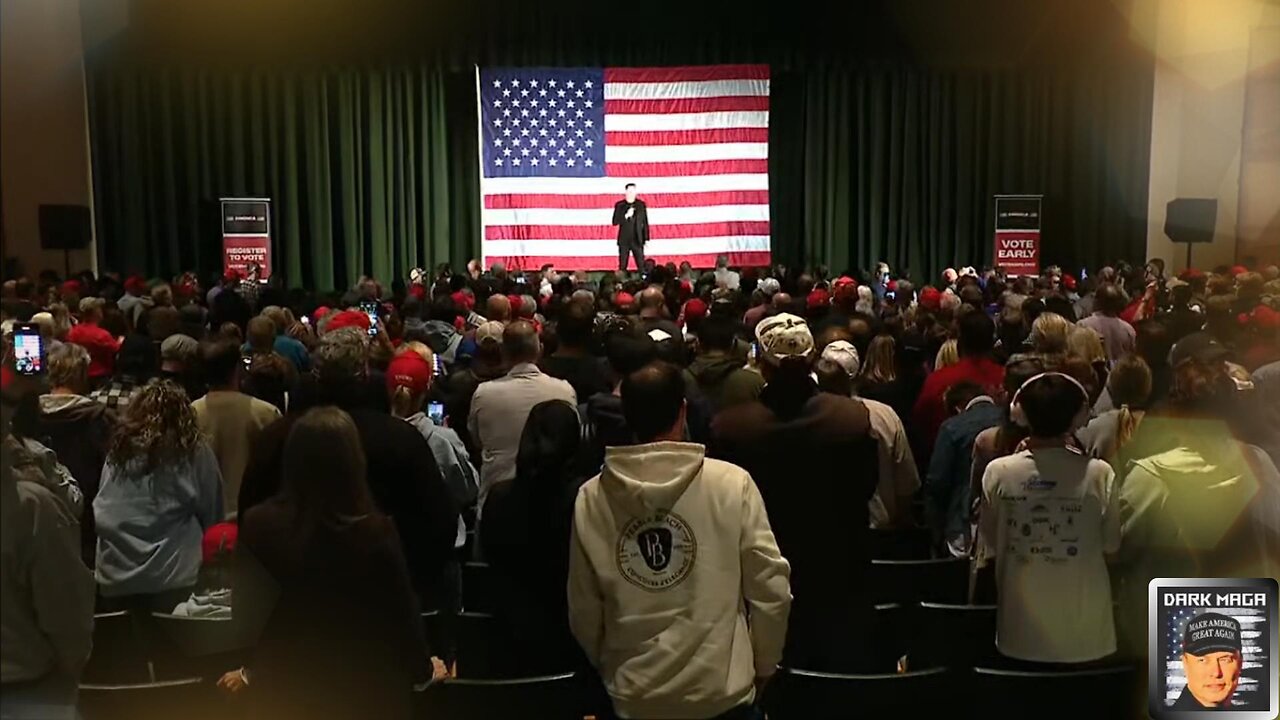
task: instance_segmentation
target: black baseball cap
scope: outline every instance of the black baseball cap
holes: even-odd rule
[[[1198,656],[1214,652],[1233,652],[1240,653],[1242,649],[1240,630],[1240,624],[1236,619],[1224,614],[1209,612],[1194,617],[1186,625],[1183,636],[1183,653]]]
[[[1230,351],[1208,332],[1200,331],[1189,335],[1177,342],[1172,349],[1170,361],[1172,366],[1176,366],[1186,360],[1193,358],[1203,363],[1211,363],[1226,359],[1230,356]]]

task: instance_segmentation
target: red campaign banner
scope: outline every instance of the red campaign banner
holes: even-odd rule
[[[1039,230],[998,230],[995,234],[995,266],[1012,276],[1040,275],[1040,240],[1041,234]]]
[[[223,236],[224,264],[224,274],[231,271],[237,272],[243,279],[247,274],[247,269],[250,263],[257,263],[261,269],[260,278],[265,280],[271,276],[270,249],[270,239],[268,235],[254,236],[236,235],[238,236]]]

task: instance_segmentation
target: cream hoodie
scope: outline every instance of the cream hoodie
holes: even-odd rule
[[[701,444],[661,442],[607,449],[602,473],[582,486],[576,500],[570,556],[568,599],[571,629],[606,685],[618,714],[626,718],[710,718],[754,699],[753,678],[771,676],[782,654],[790,605],[789,566],[778,550],[760,494],[748,472],[732,464],[705,458]]]

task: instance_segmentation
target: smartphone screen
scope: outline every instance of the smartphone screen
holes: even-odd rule
[[[433,375],[438,378],[444,375],[444,366],[440,355],[433,355]]]
[[[434,424],[440,426],[444,425],[445,416],[444,405],[439,402],[429,402],[427,409],[428,416]]]
[[[20,324],[14,326],[14,341],[15,369],[18,374],[29,376],[41,375],[45,370],[45,349],[39,326],[34,324]]]
[[[377,336],[378,310],[377,302],[365,301],[360,304],[361,310],[368,315],[370,322],[370,326],[368,332],[370,336]]]

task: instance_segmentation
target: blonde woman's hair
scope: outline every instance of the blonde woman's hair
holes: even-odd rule
[[[90,357],[86,349],[79,345],[71,343],[64,343],[49,353],[48,364],[48,376],[50,387],[55,388],[71,388],[79,392],[87,391],[88,381],[88,371],[90,363]]]
[[[60,302],[49,305],[49,312],[53,319],[52,337],[59,340],[64,340],[72,327],[71,312],[66,304]]]
[[[878,335],[869,344],[863,368],[862,375],[866,382],[880,384],[896,381],[896,342],[891,335]]]
[[[1043,355],[1065,355],[1068,351],[1069,334],[1074,326],[1067,319],[1058,314],[1050,312],[1044,312],[1037,317],[1032,326],[1030,337],[1033,346],[1037,352]]]
[[[1139,355],[1131,353],[1118,360],[1108,376],[1107,386],[1113,405],[1119,408],[1119,414],[1116,431],[1115,446],[1118,450],[1130,441],[1141,421],[1152,390],[1152,372],[1146,361]]]
[[[1095,331],[1087,327],[1083,327],[1076,325],[1068,337],[1068,354],[1082,359],[1090,363],[1105,362],[1107,357],[1101,338]]]
[[[935,370],[957,364],[959,361],[959,357],[956,339],[952,338],[944,342],[936,356],[935,361]]]
[[[397,385],[392,392],[389,401],[392,415],[399,418],[406,418],[420,411],[422,404],[420,397],[415,397],[408,387],[401,385]],[[428,346],[421,342],[413,341],[404,344],[396,354],[401,355],[412,352],[418,354],[429,366],[433,366],[434,354]]]

